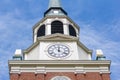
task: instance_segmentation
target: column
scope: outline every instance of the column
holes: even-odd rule
[[[51,24],[46,24],[46,25],[45,29],[46,27],[45,31],[45,35],[50,35],[51,33]]]
[[[68,25],[66,24],[63,25],[64,33],[65,35],[69,35],[69,32]]]

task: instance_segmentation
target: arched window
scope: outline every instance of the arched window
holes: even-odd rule
[[[45,25],[44,25],[40,26],[40,27],[37,33],[37,37],[44,36],[45,36]]]
[[[55,77],[54,77],[50,80],[71,80],[71,79],[65,76],[57,76]]]
[[[76,32],[72,25],[69,25],[69,34],[72,36],[76,36]]]
[[[58,33],[62,33],[63,35],[63,23],[59,21],[55,21],[51,23],[51,34]]]

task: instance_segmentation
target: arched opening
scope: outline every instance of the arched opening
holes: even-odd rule
[[[51,34],[58,33],[64,34],[63,33],[63,23],[59,21],[55,21],[51,23]]]
[[[55,77],[54,77],[50,80],[72,80],[68,77],[64,76],[57,76]]]
[[[40,27],[37,33],[37,37],[44,36],[45,36],[45,25],[44,25],[40,26]]]
[[[69,33],[71,36],[75,36],[76,38],[76,32],[72,25],[69,25]]]

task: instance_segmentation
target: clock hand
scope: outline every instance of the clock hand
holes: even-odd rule
[[[58,46],[58,52],[60,52],[60,46]]]

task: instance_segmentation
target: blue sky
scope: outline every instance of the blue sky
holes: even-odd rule
[[[93,50],[93,61],[95,58],[95,50],[98,49],[102,49],[107,59],[112,61],[111,66],[111,79],[114,80],[120,80],[120,75],[119,77],[120,71],[120,48],[120,36],[119,38],[120,30],[120,4],[120,0],[61,0],[63,8],[67,11],[69,17],[80,26],[80,41],[86,45],[89,48]],[[0,42],[0,80],[9,80],[8,64],[8,60],[11,60],[14,53],[16,49],[25,49],[32,44],[32,29],[33,25],[43,18],[43,13],[47,10],[48,6],[48,0],[1,0],[0,3],[0,37],[1,35]]]

